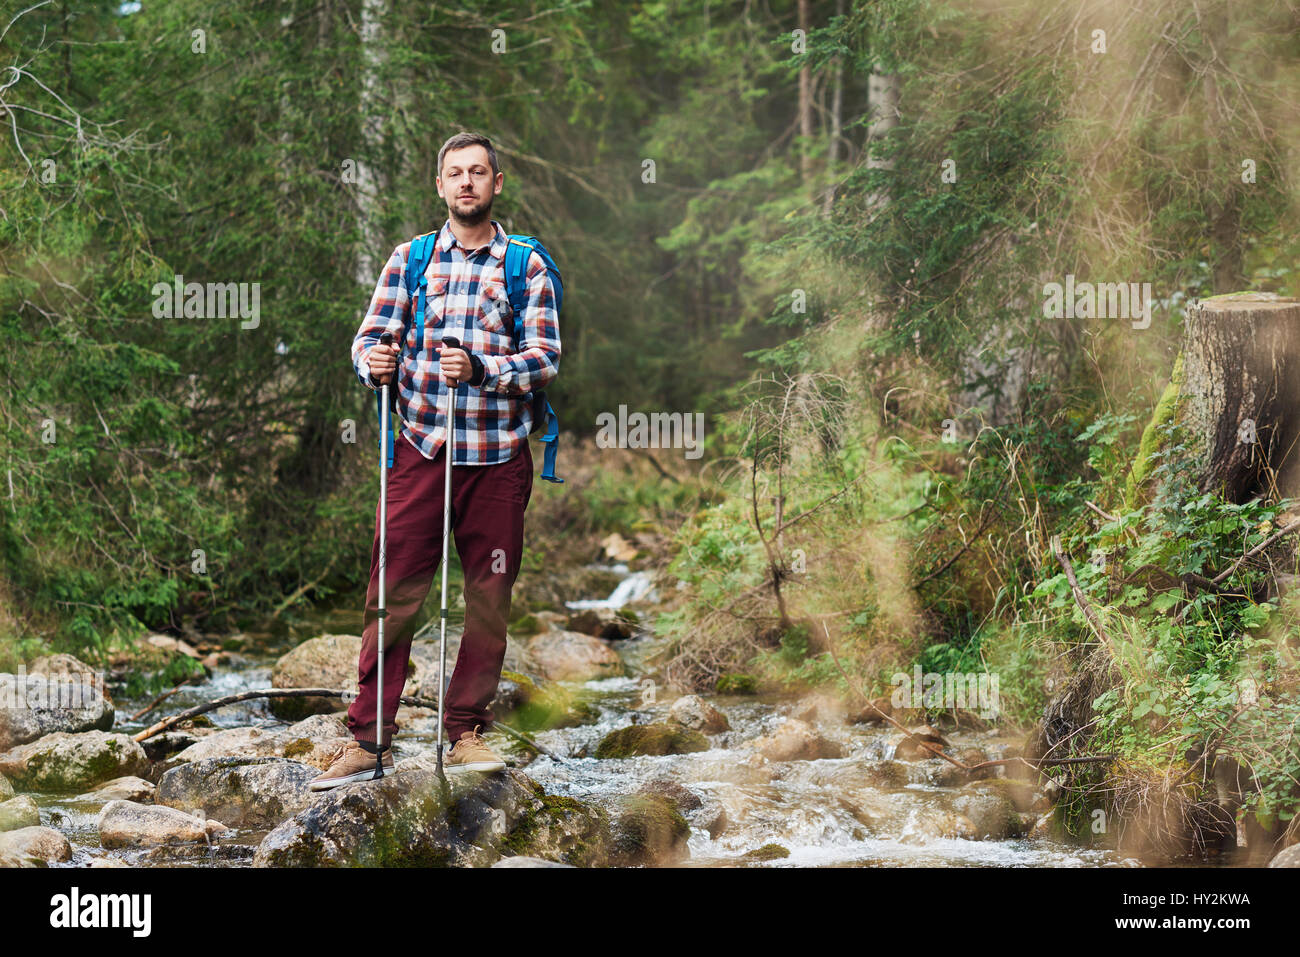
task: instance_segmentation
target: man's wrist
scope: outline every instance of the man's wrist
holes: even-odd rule
[[[468,384],[475,386],[479,386],[483,383],[486,373],[486,368],[484,363],[480,357],[476,354],[467,352],[468,357],[471,365],[471,374],[467,380]]]

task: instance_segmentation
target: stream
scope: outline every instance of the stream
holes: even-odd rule
[[[936,824],[973,785],[952,783],[941,761],[890,762],[897,733],[887,725],[865,726],[831,720],[817,722],[819,733],[844,748],[844,758],[771,762],[756,750],[752,742],[775,727],[807,700],[777,695],[700,695],[727,717],[731,730],[709,736],[710,750],[682,755],[605,759],[592,757],[602,736],[618,728],[664,720],[675,696],[655,687],[644,663],[656,646],[656,636],[643,631],[612,644],[624,661],[628,676],[567,685],[599,713],[595,723],[534,733],[535,740],[562,760],[540,755],[523,768],[550,793],[607,805],[653,781],[672,780],[698,794],[712,818],[720,807],[727,823],[713,835],[688,812],[692,825],[687,866],[853,867],[1063,867],[1140,866],[1139,862],[1108,851],[1033,839],[977,840],[945,836]],[[43,824],[62,830],[73,846],[72,866],[125,864],[136,866],[246,866],[265,831],[237,830],[210,847],[107,851],[99,846],[96,820],[101,804],[68,796],[33,793]],[[280,638],[249,633],[255,651],[235,655],[206,682],[181,690],[139,721],[128,718],[150,701],[119,698],[115,732],[134,733],[167,714],[246,689],[269,687],[274,660],[303,638],[325,633],[356,633],[358,615],[352,608],[310,614]],[[654,599],[647,575],[619,566],[598,566],[623,576],[608,598],[567,603],[573,608],[619,608],[629,600]],[[264,699],[217,709],[207,715],[218,728],[288,726],[271,714]],[[393,743],[397,761],[435,749],[435,723],[427,718],[407,723]],[[948,734],[954,749],[975,744],[995,758],[1020,741],[999,736],[995,731]],[[509,761],[526,759],[516,741],[498,732],[488,742]],[[769,860],[742,860],[745,854],[776,844],[789,855]]]

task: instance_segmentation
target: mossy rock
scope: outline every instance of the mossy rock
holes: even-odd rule
[[[751,675],[735,673],[736,674],[723,674],[717,680],[715,689],[718,694],[741,695],[754,695],[757,691],[757,679]]]
[[[525,614],[509,624],[509,634],[530,635],[535,634],[543,630],[545,626],[532,614]]]
[[[519,672],[503,670],[500,678],[517,686],[522,703],[502,717],[508,717],[525,731],[532,731],[574,727],[593,723],[599,719],[599,710],[583,698],[558,685],[536,679]]]
[[[791,852],[781,844],[769,843],[745,853],[741,859],[745,861],[760,862],[788,858]]]
[[[669,723],[653,723],[644,725],[633,725],[610,732],[599,743],[595,756],[599,758],[625,758],[640,755],[660,756],[705,751],[710,748],[704,734]]]
[[[688,844],[690,827],[687,821],[668,801],[654,795],[638,794],[624,799],[613,828],[614,863],[623,866],[660,866],[676,864],[690,856]]]

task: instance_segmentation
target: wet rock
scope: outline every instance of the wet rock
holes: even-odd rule
[[[953,809],[968,819],[974,826],[976,838],[983,840],[1001,840],[1021,836],[1025,833],[1024,824],[1011,801],[1001,794],[985,792],[964,794],[953,800]]]
[[[149,634],[143,640],[143,644],[168,654],[175,655],[181,655],[194,659],[198,659],[202,657],[198,651],[186,641],[162,634]]]
[[[637,794],[622,800],[618,805],[612,829],[613,837],[613,863],[619,866],[672,866],[688,858],[690,826],[686,820],[668,801],[653,795]]]
[[[165,760],[198,742],[204,736],[188,730],[169,730],[146,739],[140,742],[150,760],[156,762]]]
[[[750,862],[762,862],[790,857],[790,851],[782,845],[774,843],[769,843],[749,851],[742,855],[740,860]]]
[[[159,783],[156,798],[158,804],[181,810],[237,828],[272,827],[311,804],[314,794],[308,788],[308,782],[321,773],[318,767],[282,758],[265,757],[261,758],[209,758],[181,765],[165,773]]]
[[[92,730],[106,731],[112,727],[115,712],[92,677],[76,674],[28,674],[0,674],[0,701],[6,706],[0,707],[0,751],[6,751],[54,733],[76,733]]]
[[[0,771],[21,787],[39,791],[79,791],[109,780],[126,775],[139,775],[148,771],[148,760],[142,748],[128,736],[97,731],[74,733],[54,733],[0,755]]]
[[[892,716],[894,711],[890,696],[881,696],[873,700],[857,711],[851,714],[848,720],[852,724],[874,724],[883,722],[885,717]]]
[[[629,639],[633,633],[634,623],[621,613],[613,609],[600,608],[584,610],[570,617],[565,625],[567,630],[592,636],[608,641]]]
[[[101,811],[97,822],[101,845],[106,849],[152,846],[166,844],[205,842],[229,829],[219,822],[206,820],[173,808],[118,800],[110,802]]]
[[[704,802],[699,796],[686,787],[675,781],[664,779],[657,779],[648,782],[640,788],[640,793],[658,797],[668,801],[679,811],[684,812],[700,808]]]
[[[809,724],[839,725],[845,722],[845,710],[843,704],[837,699],[827,694],[816,694],[798,703],[791,712],[791,717]]]
[[[633,725],[610,732],[600,742],[594,755],[598,758],[624,758],[640,755],[651,755],[658,756],[705,751],[709,749],[708,741],[702,734],[667,723],[653,723],[644,725]]]
[[[251,861],[255,854],[256,846],[233,843],[210,844],[198,843],[183,844],[162,845],[151,848],[145,855],[145,860],[151,863],[163,865],[191,863],[197,862],[212,863],[238,861],[244,862]]]
[[[1054,813],[1049,812],[1038,815],[1036,821],[1029,826],[1027,836],[1033,840],[1057,840],[1061,837],[1060,828],[1055,819]]]
[[[840,745],[825,738],[814,728],[805,722],[795,719],[788,719],[772,732],[755,740],[754,745],[768,760],[779,762],[843,757],[844,751]]]
[[[2,775],[0,775],[0,800],[6,800],[14,796],[14,789],[7,779]]]
[[[253,758],[262,757],[277,757],[288,758],[323,770],[329,767],[333,754],[351,738],[342,719],[334,715],[314,715],[284,729],[234,728],[207,736],[167,761],[167,770],[183,764],[218,757]]]
[[[0,833],[0,867],[18,867],[45,866],[50,864],[66,862],[71,859],[71,848],[67,839],[58,831],[48,827],[30,826]]]
[[[533,636],[527,644],[527,657],[546,678],[557,681],[584,681],[619,676],[624,673],[623,661],[610,647],[598,638],[566,630],[553,630]]]
[[[946,750],[950,747],[949,742],[929,725],[921,725],[912,728],[907,735],[900,735],[891,742],[894,749],[893,757],[897,760],[908,761],[928,760],[934,757],[933,750],[923,745],[930,744]]]
[[[509,869],[516,868],[574,868],[571,865],[529,856],[504,857],[490,866],[494,869],[501,868]]]
[[[675,701],[669,711],[668,720],[687,728],[706,734],[713,734],[730,730],[729,722],[723,713],[697,695],[685,695]]]
[[[692,827],[707,832],[712,840],[717,840],[725,831],[729,823],[725,809],[720,802],[705,802],[699,809],[693,812],[688,812],[688,820]]]
[[[156,785],[146,780],[132,775],[112,780],[89,792],[78,795],[77,800],[97,801],[106,802],[114,800],[122,800],[140,803],[153,803]]]
[[[0,803],[0,833],[30,827],[40,826],[40,819],[39,810],[34,802],[29,796],[23,795]]]
[[[1268,863],[1268,867],[1273,868],[1291,868],[1300,867],[1300,844],[1296,844],[1284,849],[1274,856]]]
[[[503,671],[498,687],[498,695],[493,704],[493,710],[504,719],[508,718],[525,730],[544,730],[573,727],[593,723],[599,719],[599,711],[580,696],[558,684],[520,672]],[[501,708],[499,701],[508,685],[517,704],[510,708]]]
[[[898,839],[903,843],[914,844],[923,844],[938,838],[974,840],[978,832],[973,822],[961,814],[930,808],[919,808],[910,813]]]
[[[343,786],[324,793],[314,803],[274,829],[259,845],[253,866],[487,866],[504,855],[541,857],[581,866],[601,866],[608,855],[608,821],[603,812],[579,801],[547,795],[525,774],[513,770],[487,775],[464,773],[440,782],[427,756],[400,762],[396,773],[378,781]]]

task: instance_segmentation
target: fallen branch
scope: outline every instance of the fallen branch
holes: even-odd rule
[[[355,697],[356,692],[333,689],[263,689],[242,692],[213,700],[186,710],[157,723],[133,736],[134,741],[141,742],[160,733],[177,724],[225,706],[255,699],[306,697],[345,698]],[[518,731],[499,721],[494,721],[493,726],[558,763],[563,763],[563,759]],[[399,699],[400,703],[413,707],[436,709],[438,705],[437,700],[403,695]]]
[[[1050,547],[1065,573],[1076,602],[1099,637],[1107,646],[1111,644],[1110,640],[1098,617],[1079,586],[1073,567],[1068,556],[1063,551],[1059,535],[1053,535],[1050,541]]]

